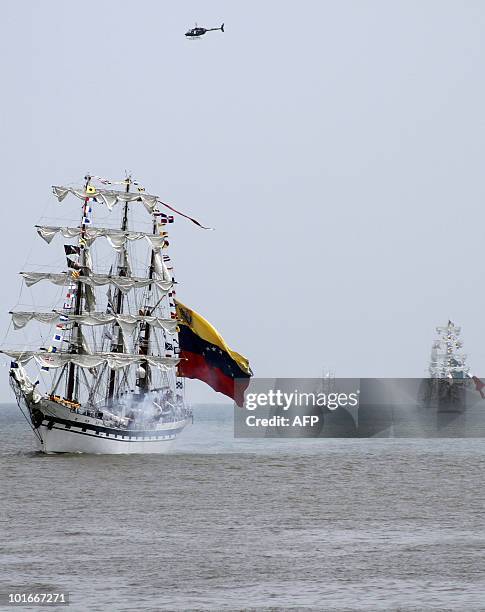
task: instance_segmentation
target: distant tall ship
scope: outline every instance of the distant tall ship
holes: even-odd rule
[[[162,211],[163,207],[187,217],[155,196],[147,194],[142,186],[130,177],[118,182],[86,175],[83,187],[54,186],[53,191],[60,203],[69,195],[81,200],[80,224],[76,226],[36,226],[39,235],[50,244],[57,235],[71,241],[64,245],[64,272],[32,271],[20,272],[27,287],[46,281],[62,288],[52,300],[50,310],[11,311],[14,330],[23,329],[31,320],[51,327],[46,340],[30,342],[20,350],[5,347],[1,352],[11,357],[10,382],[20,408],[30,423],[41,450],[45,452],[130,453],[164,453],[193,418],[184,396],[184,378],[198,378],[240,402],[251,373],[247,359],[229,349],[216,330],[199,315],[176,300],[176,284],[171,260],[167,253],[168,241],[167,225],[175,219]],[[95,216],[113,210],[117,204],[120,211],[118,228],[94,225]],[[142,231],[133,225],[143,211],[149,214],[150,231]],[[123,185],[118,191],[104,187],[111,184]],[[143,272],[138,276],[133,273],[134,264]],[[108,245],[95,246],[105,238]],[[44,305],[48,299],[46,292],[41,298]],[[38,370],[33,376],[27,366]]]
[[[437,336],[432,346],[431,357],[429,367],[429,378],[426,382],[424,397],[425,404],[434,404],[442,411],[460,412],[465,409],[466,388],[470,386],[471,380],[470,368],[467,363],[467,356],[461,352],[462,344],[461,337],[461,328],[449,320],[447,325],[436,327]]]
[[[432,347],[429,369],[429,374],[431,378],[448,379],[463,379],[469,377],[470,369],[467,364],[467,356],[459,351],[463,346],[460,338],[461,332],[461,327],[457,326],[450,319],[446,326],[436,327],[437,337]]]

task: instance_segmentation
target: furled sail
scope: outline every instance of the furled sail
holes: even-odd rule
[[[21,390],[25,395],[27,399],[31,399],[34,404],[38,404],[42,398],[42,395],[37,391],[36,386],[30,379],[23,367],[19,364],[17,364],[17,367],[12,369],[12,375],[17,382]]]
[[[159,249],[154,249],[154,267],[155,271],[159,276],[162,280],[167,282],[171,281],[172,277],[159,252]]]
[[[52,324],[59,321],[59,314],[54,312],[50,313],[32,312],[11,312],[13,325],[16,330],[23,328],[30,321],[34,319],[42,323],[48,324]]]
[[[143,232],[129,231],[108,228],[90,227],[84,230],[83,238],[89,246],[98,238],[105,237],[115,250],[120,251],[125,246],[127,241],[133,241],[145,238],[149,241],[153,249],[160,248],[163,246],[165,239],[161,236]],[[36,226],[38,234],[49,244],[58,232],[65,238],[78,238],[81,234],[81,229],[77,227],[41,226]]]
[[[86,198],[94,199],[105,204],[109,210],[113,209],[114,205],[121,202],[142,202],[148,212],[153,213],[158,203],[158,196],[147,194],[140,192],[135,193],[131,192],[122,192],[114,190],[96,189],[87,190],[60,186],[53,186],[53,192],[61,203],[69,193],[70,193],[81,199],[86,200]]]
[[[112,352],[99,352],[91,355],[71,353],[52,353],[41,351],[16,351],[2,350],[1,352],[11,357],[23,365],[34,359],[41,367],[56,368],[62,367],[70,362],[82,368],[91,368],[99,366],[105,363],[112,369],[117,369],[133,365],[142,362],[147,362],[151,366],[159,369],[165,371],[171,370],[179,363],[180,359],[173,357],[165,357],[150,355],[136,355],[124,353]]]
[[[83,325],[94,326],[109,324],[114,323],[118,323],[124,332],[132,333],[139,322],[145,322],[155,328],[163,329],[170,334],[175,334],[178,321],[174,319],[165,319],[149,316],[109,313],[93,312],[79,315],[71,314],[63,314],[63,324],[78,323]],[[13,325],[15,329],[22,329],[30,320],[35,320],[42,323],[51,324],[59,322],[60,313],[54,312],[50,313],[34,312],[11,312]]]
[[[161,292],[165,294],[171,290],[173,285],[171,281],[146,278],[105,275],[99,274],[93,274],[89,276],[79,276],[74,280],[70,273],[21,272],[27,286],[29,287],[43,280],[47,280],[56,285],[65,286],[72,282],[80,282],[89,286],[94,287],[111,284],[118,288],[121,292],[126,293],[134,288],[143,288],[152,284],[158,287]]]

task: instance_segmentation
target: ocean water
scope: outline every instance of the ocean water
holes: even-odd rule
[[[0,518],[2,526],[0,569],[0,592],[46,590],[70,592],[70,610],[146,610],[387,610],[485,610],[485,536],[484,491],[485,439],[398,440],[394,439],[233,440],[232,407],[195,407],[195,424],[182,435],[171,454],[160,456],[44,456],[33,451],[33,437],[23,417],[11,406],[0,406]]]

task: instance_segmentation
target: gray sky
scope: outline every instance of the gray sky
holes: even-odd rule
[[[59,206],[50,194],[50,185],[81,181],[85,171],[120,179],[128,168],[154,193],[217,229],[206,233],[180,218],[172,231],[173,254],[180,288],[177,296],[205,316],[222,332],[231,347],[248,356],[257,376],[317,376],[325,364],[341,376],[419,376],[425,374],[435,327],[450,318],[463,326],[465,348],[473,371],[485,373],[484,291],[481,274],[484,226],[485,88],[483,82],[485,7],[484,2],[410,1],[203,2],[127,1],[8,1],[2,9],[2,102],[3,238],[0,243],[3,278],[1,328],[8,328],[8,310],[16,303],[20,282],[17,272],[36,261],[63,259],[60,240],[46,248],[32,227],[43,216],[78,214],[74,199]],[[215,32],[196,42],[182,36],[194,22],[210,27],[226,23],[226,33]],[[11,400],[4,369],[0,400]],[[197,399],[223,399],[201,389]]]

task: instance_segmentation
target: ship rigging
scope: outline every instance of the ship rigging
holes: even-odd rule
[[[31,320],[50,326],[53,334],[47,346],[1,350],[13,359],[10,372],[11,385],[24,413],[29,416],[42,448],[46,452],[165,452],[168,441],[173,440],[191,420],[191,411],[185,404],[183,378],[178,376],[179,352],[173,269],[168,253],[167,227],[175,218],[162,212],[162,204],[158,197],[146,193],[128,176],[123,182],[124,190],[112,190],[97,186],[91,176],[87,175],[82,189],[54,186],[53,191],[60,203],[70,194],[82,200],[80,226],[36,226],[38,233],[49,245],[57,235],[76,242],[64,245],[67,272],[21,272],[26,286],[31,287],[46,281],[63,289],[63,303],[49,312],[11,310],[13,329],[23,329]],[[100,206],[112,211],[117,204],[122,206],[121,223],[118,228],[96,227],[93,222]],[[97,267],[95,243],[105,237],[115,253],[115,262],[103,273]],[[137,230],[129,225],[131,206],[137,215],[141,205],[151,216],[151,232]],[[133,261],[140,258],[139,247],[144,243],[148,248],[148,264],[143,275],[133,275]],[[34,383],[26,370],[33,365],[41,369],[39,377]],[[39,390],[43,385],[48,389],[44,393]]]

